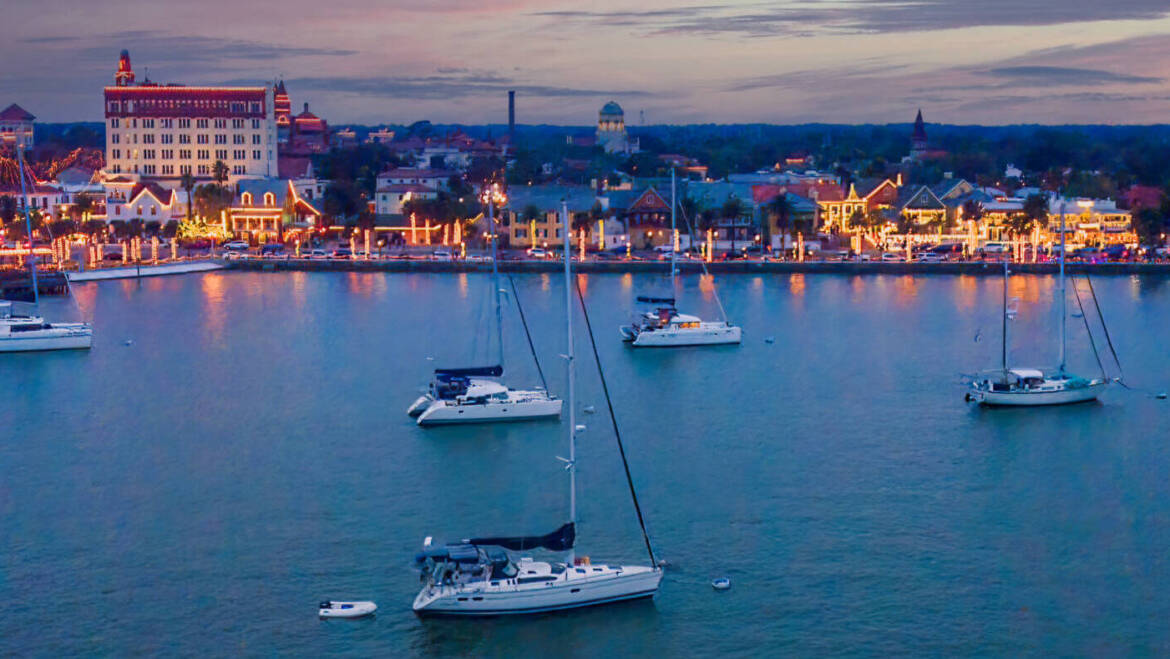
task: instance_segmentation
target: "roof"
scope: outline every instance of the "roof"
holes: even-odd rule
[[[285,154],[279,154],[277,164],[278,176],[281,178],[291,179],[312,177],[312,162],[310,156],[293,156]]]
[[[132,189],[128,196],[129,204],[133,204],[143,193],[148,193],[161,203],[166,204],[170,203],[172,198],[173,192],[154,182],[138,182]]]
[[[567,202],[570,212],[582,212],[591,210],[598,199],[590,186],[544,185],[534,186],[516,186],[509,188],[509,207],[513,212],[522,213],[530,205],[535,206],[544,212],[560,210],[562,201]]]
[[[409,183],[407,184],[391,184],[380,186],[376,189],[376,193],[426,193],[437,194],[437,190],[431,187],[420,184]]]
[[[939,210],[947,207],[928,186],[921,186],[910,186],[900,189],[896,206],[900,209]]]
[[[620,105],[614,101],[609,101],[601,108],[600,112],[601,114],[616,115],[624,115],[624,112]]]
[[[26,121],[30,122],[35,120],[35,116],[25,110],[15,103],[10,105],[2,111],[0,111],[0,120],[7,121]]]
[[[384,171],[378,175],[378,178],[413,178],[417,179],[432,178],[438,178],[447,179],[456,174],[455,172],[447,170],[429,169],[420,169],[397,168]]]

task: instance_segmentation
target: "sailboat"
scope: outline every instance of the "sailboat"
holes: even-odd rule
[[[494,205],[506,199],[495,183],[485,192],[492,237],[492,283],[494,295],[498,357],[497,364],[483,367],[436,368],[427,392],[414,401],[407,411],[408,415],[416,418],[419,426],[454,424],[534,420],[561,416],[562,400],[548,393],[547,389],[512,389],[497,380],[503,376],[502,316],[497,251],[498,234],[494,218]]]
[[[48,323],[39,315],[18,314],[13,309],[11,301],[0,301],[0,352],[38,351],[91,348],[93,332],[89,323]],[[39,308],[39,290],[36,257],[33,247],[32,230],[29,201],[26,188],[24,161],[24,143],[18,143],[17,150],[19,167],[18,171],[24,208],[27,237],[29,248],[29,260],[33,309]]]
[[[704,321],[696,316],[681,313],[676,309],[674,296],[661,297],[637,296],[637,302],[642,305],[649,305],[649,309],[640,312],[631,323],[620,327],[620,333],[624,341],[635,347],[676,347],[741,343],[742,329],[726,320],[718,321]],[[671,241],[676,234],[676,174],[672,167],[671,174]],[[677,274],[677,250],[672,247],[670,254],[670,277],[673,290]]]
[[[570,493],[568,521],[555,531],[543,536],[489,537],[472,538],[436,547],[428,536],[415,560],[420,569],[423,586],[413,602],[413,610],[420,615],[486,616],[527,614],[600,605],[615,602],[655,597],[663,575],[662,568],[657,566],[627,465],[626,476],[652,566],[599,563],[575,555],[576,532],[575,437],[585,427],[575,425],[574,354],[572,324],[573,284],[571,266],[571,250],[565,248],[566,323],[568,343],[567,355],[569,414],[567,429],[569,459],[563,459],[568,472]],[[564,560],[559,562],[537,561],[528,556],[510,554],[536,549],[566,553]],[[567,206],[561,210],[565,236],[570,235]],[[608,400],[608,392],[602,375],[602,384]]]
[[[1060,325],[1059,366],[1055,369],[1008,367],[1009,321],[1014,314],[1008,299],[1009,265],[1005,255],[1004,268],[1001,368],[984,374],[972,382],[965,400],[987,406],[1035,406],[1068,404],[1096,400],[1108,382],[1103,378],[1084,378],[1069,373],[1066,368],[1067,306],[1065,267],[1065,209],[1062,201],[1061,213],[1060,268],[1059,281]]]

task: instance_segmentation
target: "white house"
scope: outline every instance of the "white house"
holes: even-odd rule
[[[379,186],[375,193],[375,214],[380,215],[403,215],[403,205],[409,201],[419,199],[436,199],[439,192],[434,188],[416,183],[393,183]]]

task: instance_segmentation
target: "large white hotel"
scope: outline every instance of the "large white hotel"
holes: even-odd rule
[[[211,179],[214,162],[221,161],[227,166],[230,180],[277,176],[277,137],[272,87],[190,87],[176,84],[136,83],[128,52],[122,51],[115,76],[115,86],[105,87],[106,147],[106,170],[107,174],[162,181],[189,173],[200,179]]]

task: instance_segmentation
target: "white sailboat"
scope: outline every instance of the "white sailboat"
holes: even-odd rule
[[[40,315],[20,314],[14,312],[11,301],[0,301],[0,352],[40,351],[91,348],[93,332],[89,323],[48,323]],[[17,149],[19,167],[18,174],[20,181],[29,250],[29,260],[33,309],[39,308],[39,288],[36,259],[33,243],[30,210],[26,187],[23,151],[26,145],[19,142]]]
[[[726,320],[718,321],[705,321],[696,316],[679,313],[675,306],[675,297],[638,296],[637,303],[651,305],[650,309],[639,313],[631,323],[620,327],[620,332],[623,340],[635,347],[675,347],[732,344],[741,344],[742,329]],[[672,167],[671,196],[671,241],[676,234],[676,174]],[[677,275],[676,252],[673,244],[670,253],[670,280],[673,289]]]
[[[494,298],[498,360],[497,364],[486,367],[436,369],[427,393],[415,400],[406,412],[416,418],[419,426],[474,423],[521,421],[557,417],[561,416],[562,400],[548,393],[547,389],[512,389],[498,380],[503,374],[502,317],[497,252],[498,235],[494,217],[494,205],[507,201],[497,184],[493,184],[484,191],[492,237],[492,282]]]
[[[1043,406],[1084,402],[1096,400],[1108,382],[1103,378],[1085,378],[1068,373],[1066,369],[1066,304],[1064,208],[1062,203],[1061,214],[1060,271],[1059,280],[1060,322],[1059,366],[1055,369],[1008,367],[1009,321],[1014,314],[1010,307],[1008,297],[1009,265],[1005,257],[1004,273],[1001,368],[983,374],[972,382],[965,400],[988,406]]]
[[[570,496],[568,521],[553,533],[542,536],[473,538],[434,548],[429,537],[424,541],[424,550],[416,556],[424,585],[413,602],[413,610],[420,615],[481,616],[528,614],[592,606],[622,601],[654,597],[664,574],[657,564],[643,523],[642,531],[652,566],[642,566],[608,563],[593,563],[588,557],[576,557],[574,551],[576,538],[575,437],[584,427],[575,425],[574,404],[574,354],[571,317],[572,299],[571,250],[565,249],[568,390],[569,408],[568,430],[569,458],[564,460],[569,476]],[[563,562],[536,561],[527,556],[512,556],[509,552],[526,552],[535,548],[567,553]],[[640,524],[642,519],[632,481],[628,480]],[[566,207],[563,211],[564,235],[568,236],[568,213]]]

